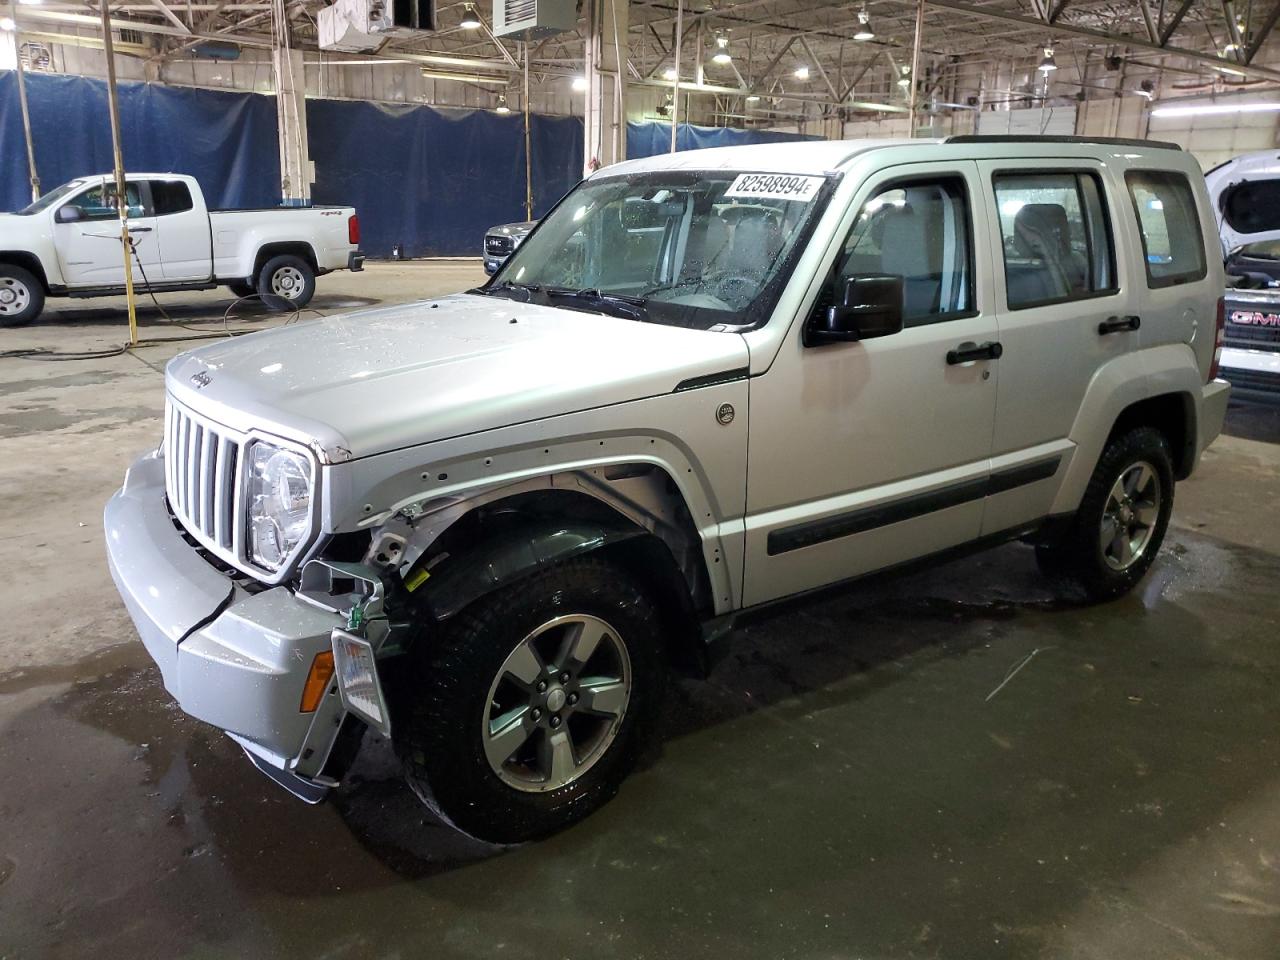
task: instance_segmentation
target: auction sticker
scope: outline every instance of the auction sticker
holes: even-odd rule
[[[740,174],[724,194],[726,198],[763,198],[809,202],[815,197],[823,182],[823,177],[784,174],[755,173],[751,174]]]

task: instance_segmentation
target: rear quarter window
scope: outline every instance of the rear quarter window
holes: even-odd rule
[[[1135,210],[1141,234],[1145,268],[1149,287],[1155,288],[1202,279],[1207,275],[1204,241],[1201,231],[1194,193],[1184,174],[1170,171],[1128,171],[1125,179]]]

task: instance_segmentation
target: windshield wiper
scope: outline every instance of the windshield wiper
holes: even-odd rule
[[[603,292],[596,288],[576,289],[547,287],[545,292],[549,298],[559,298],[572,299],[599,310],[610,312],[627,319],[643,320],[647,314],[645,298]]]
[[[544,288],[538,284],[523,284],[507,280],[484,288],[476,288],[473,292],[488,295],[499,295],[511,291],[516,291],[524,293],[526,297],[526,302],[532,302],[533,295],[544,293]]]

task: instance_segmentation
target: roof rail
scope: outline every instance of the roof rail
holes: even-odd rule
[[[1125,138],[1052,135],[1002,135],[958,135],[945,138],[944,143],[1074,143],[1140,147],[1181,151],[1182,147],[1175,143],[1162,141]]]

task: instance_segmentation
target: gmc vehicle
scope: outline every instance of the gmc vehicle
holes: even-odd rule
[[[486,273],[490,275],[494,274],[537,225],[537,220],[496,226],[489,229],[484,238],[484,268]]]
[[[127,221],[132,243],[131,271],[134,285],[154,292],[205,289],[224,284],[240,297],[259,293],[270,307],[281,309],[305,306],[314,294],[316,277],[340,269],[361,270],[365,259],[359,250],[359,224],[353,207],[283,207],[257,210],[209,211],[197,181],[189,175],[130,173],[126,183]],[[47,297],[91,297],[123,293],[125,281],[115,179],[109,176],[94,176],[67,182],[15,214],[0,214],[0,326],[17,326],[40,315]]]
[[[410,787],[449,824],[492,842],[542,837],[585,816],[612,796],[655,731],[669,664],[689,664],[743,612],[925,557],[1017,539],[1033,542],[1042,568],[1101,601],[1130,591],[1153,564],[1169,523],[1177,481],[1188,477],[1222,425],[1230,387],[1216,377],[1224,274],[1204,180],[1191,155],[1159,142],[961,136],[947,140],[812,142],[678,152],[604,167],[568,194],[484,287],[452,296],[280,328],[199,348],[169,362],[164,442],[136,462],[104,512],[109,563],[121,595],[169,691],[186,712],[228,732],[265,774],[312,802],[338,783],[368,727],[393,740]]]

